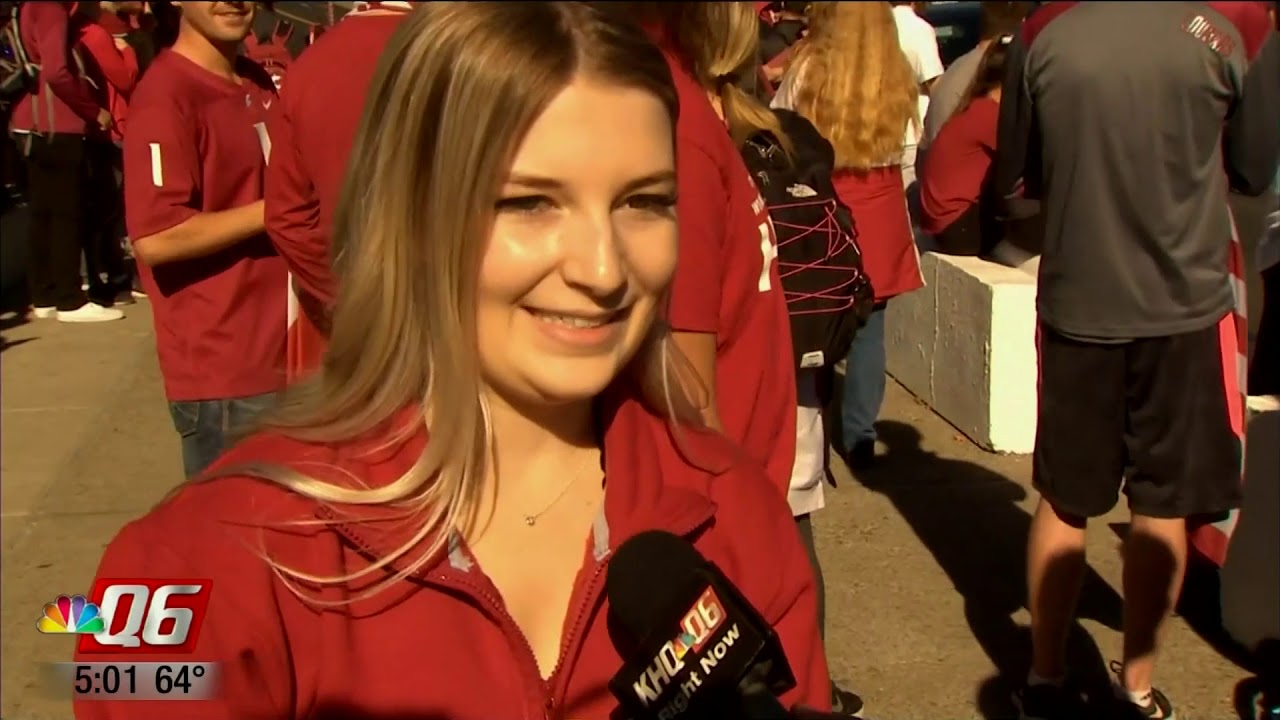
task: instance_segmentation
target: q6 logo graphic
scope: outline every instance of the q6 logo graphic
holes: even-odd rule
[[[138,579],[100,578],[95,582],[89,599],[99,607],[105,624],[104,632],[80,635],[77,650],[84,654],[182,654],[194,651],[207,610],[213,582],[208,579]]]

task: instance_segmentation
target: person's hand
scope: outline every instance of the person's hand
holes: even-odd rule
[[[109,110],[105,109],[100,109],[97,118],[97,122],[100,127],[105,130],[110,129],[113,124],[113,119]]]
[[[122,51],[128,48],[130,46],[125,39],[121,37],[113,37],[113,41],[116,48]]]

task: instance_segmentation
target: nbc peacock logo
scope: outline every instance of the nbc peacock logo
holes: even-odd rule
[[[37,620],[37,628],[41,633],[52,634],[95,634],[104,632],[106,628],[100,609],[95,603],[87,601],[83,595],[60,595],[54,601],[44,606],[43,615]]]

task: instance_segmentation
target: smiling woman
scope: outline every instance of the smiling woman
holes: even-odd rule
[[[659,529],[684,536],[726,573],[778,632],[799,685],[783,699],[820,708],[828,704],[827,674],[817,630],[815,584],[788,508],[759,468],[699,421],[699,413],[680,393],[663,313],[677,255],[674,132],[677,102],[666,60],[639,31],[580,2],[427,3],[404,21],[384,53],[368,99],[334,229],[339,286],[330,347],[320,372],[289,391],[269,426],[228,453],[203,481],[189,484],[118,535],[104,555],[99,577],[199,577],[215,585],[194,653],[221,664],[222,697],[200,706],[77,704],[77,718],[317,718],[341,706],[348,717],[608,717],[618,706],[606,688],[622,662],[610,639],[602,580],[614,547],[642,531]]]

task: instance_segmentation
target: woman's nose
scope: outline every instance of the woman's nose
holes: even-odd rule
[[[589,218],[575,224],[565,245],[562,267],[562,274],[567,284],[581,289],[598,298],[605,298],[624,289],[626,279],[625,262],[620,247],[617,229],[609,212],[601,216]]]

